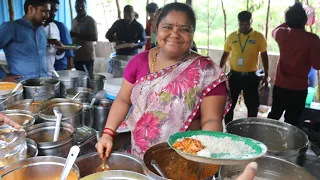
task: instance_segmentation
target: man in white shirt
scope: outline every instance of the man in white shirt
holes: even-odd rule
[[[53,75],[54,69],[54,64],[56,59],[59,60],[63,58],[64,56],[64,52],[56,49],[55,46],[61,46],[62,44],[60,41],[60,33],[58,28],[54,22],[50,22],[49,24],[45,24],[45,31],[47,36],[48,42],[47,48],[46,52],[47,66],[48,75],[51,76]]]
[[[60,50],[56,49],[57,46],[60,47],[64,45],[60,42],[60,34],[59,30],[57,26],[53,21],[56,13],[55,8],[51,8],[50,13],[49,11],[49,16],[47,19],[45,24],[44,25],[45,31],[47,36],[48,42],[46,53],[47,66],[47,70],[49,77],[52,76],[53,76],[55,60],[59,60],[63,58],[65,54],[63,50]],[[53,6],[54,2],[53,1],[49,1],[51,6]]]

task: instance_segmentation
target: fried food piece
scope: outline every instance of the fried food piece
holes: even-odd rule
[[[201,144],[201,141],[195,139],[189,138],[185,138],[180,141],[175,142],[173,145],[173,147],[183,152],[195,155],[200,151],[206,147]]]

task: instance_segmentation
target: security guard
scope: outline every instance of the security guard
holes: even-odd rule
[[[268,73],[268,64],[267,43],[264,37],[261,33],[256,31],[252,29],[252,14],[247,11],[243,11],[238,14],[239,30],[234,32],[230,34],[226,40],[224,48],[224,52],[221,58],[220,65],[222,69],[225,65],[227,60],[231,52],[230,66],[231,68],[229,75],[229,82],[233,104],[230,110],[225,117],[225,122],[226,124],[233,120],[233,112],[239,96],[240,92],[243,91],[244,100],[248,111],[248,117],[256,117],[258,113],[258,109],[260,104],[259,97],[259,93],[260,77],[256,73],[258,69],[259,62],[258,57],[260,51],[264,69],[265,75],[263,79],[263,83],[267,83]]]

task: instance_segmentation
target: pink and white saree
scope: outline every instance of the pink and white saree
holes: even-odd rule
[[[132,106],[130,114],[126,122],[132,133],[131,138],[131,153],[142,158],[147,149],[156,144],[167,141],[168,137],[172,134],[181,131],[186,131],[200,107],[202,101],[207,94],[210,91],[222,82],[227,81],[227,76],[212,60],[206,57],[196,57],[169,67],[157,72],[149,74],[137,80],[133,87],[131,96]],[[225,110],[226,115],[231,105],[229,95]]]

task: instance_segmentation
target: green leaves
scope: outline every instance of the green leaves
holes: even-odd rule
[[[160,111],[155,111],[154,113],[153,111],[154,117],[158,117],[160,121],[161,120],[164,120],[167,116],[167,114]]]
[[[195,102],[195,96],[197,92],[199,92],[200,89],[197,87],[190,89],[190,91],[184,94],[186,98],[186,102],[189,108],[192,109],[193,109]]]
[[[169,103],[171,102],[171,94],[168,92],[161,92],[159,95],[159,96],[161,99],[162,103],[166,102]]]

